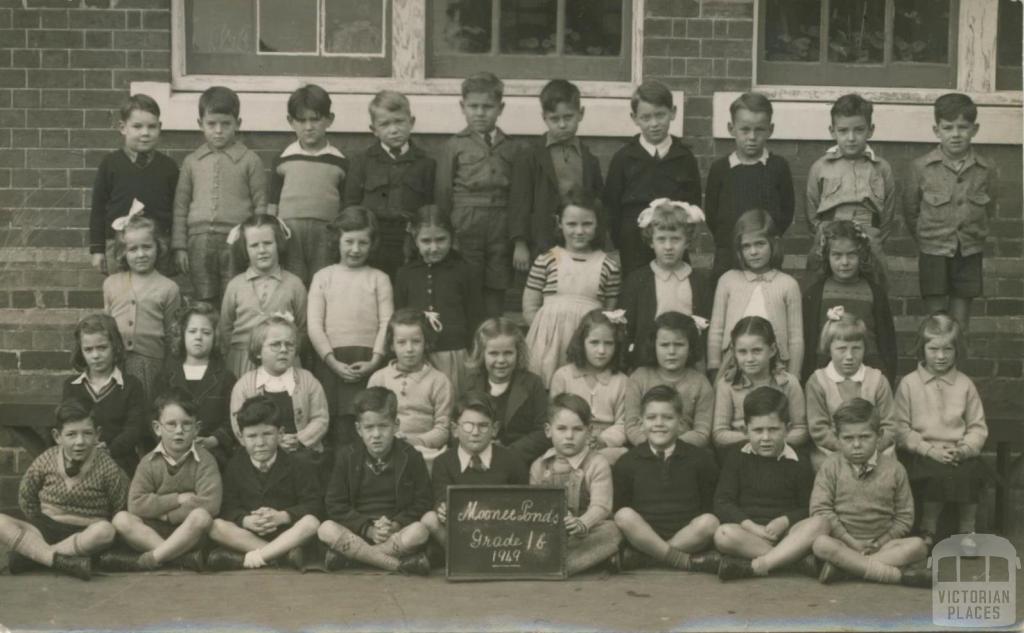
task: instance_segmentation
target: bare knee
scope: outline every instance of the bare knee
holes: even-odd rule
[[[911,556],[913,561],[916,561],[924,559],[928,557],[928,546],[922,538],[918,537],[912,537],[907,539],[908,543],[907,542],[908,555]]]
[[[423,523],[417,521],[410,524],[402,531],[409,544],[414,545],[418,545],[426,542],[429,538],[429,532],[427,528]]]
[[[812,545],[812,552],[819,558],[829,560],[835,556],[842,547],[839,541],[827,535],[820,535],[814,541]]]
[[[96,541],[96,545],[103,546],[110,545],[116,537],[117,531],[112,523],[105,521],[101,521],[91,525],[90,528],[92,534]]]
[[[319,526],[317,533],[319,539],[324,542],[329,544],[339,536],[340,532],[340,526],[332,520],[324,520]]]
[[[208,530],[212,525],[213,519],[209,512],[202,508],[194,508],[188,515],[185,520],[185,522],[189,527],[201,530]]]
[[[744,529],[737,524],[731,523],[726,524],[721,524],[714,533],[714,543],[717,548],[728,547],[734,546],[737,542],[740,536],[740,532]]]
[[[613,519],[616,525],[621,529],[626,529],[636,524],[637,520],[642,518],[631,508],[627,507],[623,507],[615,513]]]
[[[124,532],[134,527],[139,521],[137,517],[126,511],[120,511],[112,518],[111,523],[117,532]]]
[[[720,523],[718,519],[712,514],[706,513],[697,517],[690,522],[690,526],[694,528],[707,538],[712,538],[719,527]]]
[[[318,533],[318,530],[321,524],[319,520],[314,515],[305,515],[294,525],[303,531],[312,534]]]

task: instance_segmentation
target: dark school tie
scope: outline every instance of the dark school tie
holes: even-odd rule
[[[135,165],[140,168],[147,166],[150,161],[151,157],[149,153],[141,152],[136,155]]]
[[[473,454],[470,460],[469,469],[476,472],[485,472],[484,465],[481,458],[478,454]]]

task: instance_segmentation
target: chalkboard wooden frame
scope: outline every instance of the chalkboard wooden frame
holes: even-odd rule
[[[446,578],[450,581],[511,580],[565,580],[567,576],[566,562],[568,545],[568,536],[564,526],[564,518],[567,513],[567,501],[565,491],[563,487],[514,485],[486,486],[457,485],[448,487],[446,500],[448,509],[446,526],[448,541],[446,556]],[[500,568],[474,567],[468,556],[458,556],[468,548],[458,542],[457,535],[459,527],[458,508],[469,501],[461,501],[469,497],[474,500],[490,495],[517,496],[523,500],[534,499],[545,499],[541,509],[554,505],[557,515],[555,522],[542,525],[534,524],[530,527],[518,526],[518,532],[528,530],[532,533],[539,529],[549,537],[552,546],[557,545],[557,569],[553,571],[533,571],[528,569],[521,572]],[[510,524],[514,531],[516,526]]]

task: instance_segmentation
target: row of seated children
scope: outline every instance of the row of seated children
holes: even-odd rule
[[[908,536],[915,512],[906,471],[896,459],[877,450],[882,431],[872,403],[857,397],[844,402],[835,415],[840,448],[814,476],[808,462],[785,442],[789,418],[785,394],[772,387],[760,386],[744,400],[747,442],[727,453],[720,474],[710,454],[679,439],[684,418],[680,394],[665,384],[644,393],[641,405],[645,440],[612,466],[588,445],[592,415],[583,398],[563,393],[551,400],[544,431],[553,446],[528,469],[514,452],[494,442],[499,424],[486,394],[468,394],[459,405],[457,420],[458,448],[437,459],[432,483],[422,456],[397,435],[397,396],[384,387],[372,387],[356,395],[356,428],[361,440],[341,449],[324,493],[309,466],[282,448],[281,412],[273,398],[260,394],[245,401],[237,415],[243,451],[237,452],[221,478],[214,457],[197,443],[196,405],[181,391],[159,397],[152,426],[160,442],[143,460],[130,483],[99,443],[99,431],[89,409],[70,399],[57,410],[56,445],[35,459],[22,481],[19,498],[26,521],[0,515],[0,540],[12,549],[11,570],[17,574],[36,563],[82,579],[90,579],[94,554],[108,571],[148,571],[167,565],[196,570],[252,569],[283,562],[304,570],[304,545],[317,537],[327,549],[323,565],[329,572],[359,564],[415,575],[428,575],[432,564],[423,547],[429,540],[439,551],[446,546],[446,488],[453,484],[521,484],[562,486],[566,491],[567,572],[575,574],[612,559],[620,570],[656,565],[717,574],[724,581],[793,569],[828,583],[844,577],[930,587],[929,571],[905,568],[927,556],[923,539]],[[136,553],[107,551],[117,535]]]
[[[238,96],[226,88],[210,89],[200,101],[200,120],[207,142],[185,160],[180,179],[172,160],[154,151],[159,135],[159,107],[144,95],[132,98],[121,113],[125,147],[107,157],[96,176],[90,246],[96,266],[113,273],[114,237],[134,201],[140,201],[155,224],[156,253],[147,255],[150,268],[166,256],[159,244],[168,233],[180,267],[191,269],[197,297],[231,304],[224,323],[233,351],[230,364],[238,376],[247,368],[245,340],[260,317],[284,309],[305,320],[304,289],[330,291],[359,283],[370,301],[355,305],[381,305],[391,289],[397,307],[408,305],[435,312],[444,327],[445,372],[457,384],[463,353],[480,314],[498,315],[512,265],[530,276],[523,309],[530,319],[534,370],[547,381],[564,360],[564,343],[587,308],[614,304],[621,274],[647,308],[653,293],[658,313],[666,303],[709,318],[718,278],[732,269],[714,327],[707,367],[719,367],[721,336],[748,308],[772,319],[792,374],[807,366],[792,280],[776,271],[782,259],[777,247],[764,262],[764,244],[737,244],[738,221],[748,209],[761,208],[779,237],[792,222],[794,199],[788,165],[766,148],[772,129],[770,100],[746,93],[732,105],[730,128],[737,150],[711,165],[702,213],[700,177],[692,154],[668,129],[676,113],[670,91],[653,81],[638,87],[630,105],[641,134],[614,156],[604,185],[597,161],[575,135],[583,112],[578,89],[563,80],[551,82],[540,97],[548,132],[526,151],[495,127],[503,107],[501,82],[485,72],[464,82],[462,106],[468,127],[448,142],[437,164],[409,140],[414,118],[404,96],[382,92],[369,106],[376,142],[351,164],[326,139],[333,115],[327,93],[307,85],[291,95],[288,117],[298,138],[275,162],[268,204],[258,157],[234,139],[240,122]],[[838,143],[810,169],[807,196],[808,220],[816,235],[809,262],[823,260],[825,279],[805,293],[805,301],[854,303],[871,331],[869,354],[889,351],[881,241],[892,231],[896,196],[891,167],[867,145],[873,131],[871,103],[856,95],[846,95],[832,108],[830,132]],[[930,311],[947,307],[966,328],[970,300],[981,293],[981,252],[994,204],[994,165],[973,152],[970,142],[978,129],[976,107],[966,95],[950,94],[935,101],[937,148],[912,164],[904,201],[907,224],[920,246],[921,290]],[[149,393],[165,351],[159,346],[160,318],[175,301],[169,280],[134,269],[105,282],[105,302],[130,343],[130,363]],[[356,314],[378,324],[341,337],[335,324],[321,337],[317,355],[328,360],[321,373],[345,382],[366,377],[384,361],[380,346],[385,314]],[[314,275],[331,264],[334,241],[326,227],[338,219],[340,207],[357,204],[371,211],[375,222],[368,248],[342,267],[382,269],[393,284],[390,290],[369,270],[336,270],[315,282]],[[222,245],[234,225],[246,225],[245,248],[266,221],[252,222],[265,207],[283,221],[278,229],[263,228],[259,249],[268,250],[265,231],[274,230],[278,261],[265,251],[233,262]],[[682,237],[671,236],[673,226],[698,224],[706,216],[716,247],[711,280],[692,273],[686,253],[695,225]],[[410,220],[419,256],[399,275],[406,257],[401,246]],[[435,199],[444,221],[414,218],[419,208]],[[858,226],[856,238],[828,232],[837,219]],[[824,264],[837,238],[843,241],[833,268]],[[618,250],[617,260],[601,251],[607,233]],[[683,220],[651,215],[667,206]],[[439,296],[450,281],[456,281],[457,296]],[[857,249],[860,266],[838,261]],[[866,241],[874,261],[870,266],[859,242]],[[882,368],[895,380],[890,356]],[[290,238],[286,257],[279,232]],[[445,237],[449,248],[430,246]]]

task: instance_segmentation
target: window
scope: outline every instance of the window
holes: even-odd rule
[[[759,42],[757,56],[757,75],[759,84],[819,85],[849,85],[885,87],[952,88],[956,86],[957,0],[760,0],[759,5]]]
[[[1021,90],[1022,86],[1022,4],[1021,0],[999,0],[998,12],[996,88],[1000,90]]]
[[[503,77],[526,79],[545,79],[559,75],[579,79],[630,81],[631,3],[624,0],[437,0],[429,3],[428,77],[459,77],[486,68]]]
[[[185,0],[185,23],[188,34],[184,65],[188,74],[246,75],[388,76],[392,73],[389,56],[388,1],[384,0]]]

